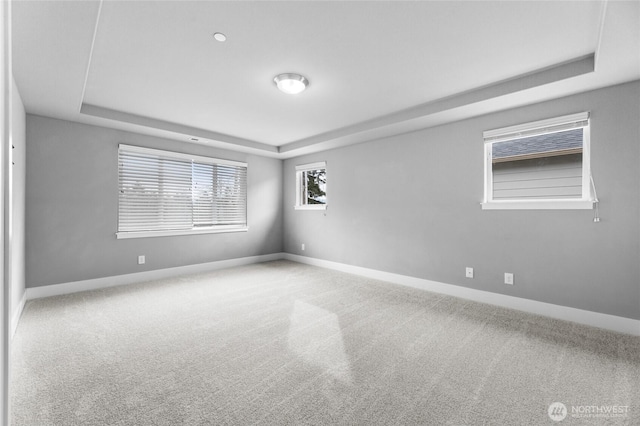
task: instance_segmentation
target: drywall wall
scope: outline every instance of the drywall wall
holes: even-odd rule
[[[640,81],[625,84],[427,129],[421,131],[291,159],[284,161],[284,247],[286,252],[482,290],[635,319],[640,319],[640,97]],[[480,203],[483,197],[483,131],[582,111],[591,111],[591,164],[599,198],[601,222],[594,223],[592,210],[481,210]],[[327,211],[295,210],[295,165],[317,161],[327,161]],[[505,271],[515,274],[515,286],[503,284]],[[464,278],[466,266],[475,268],[475,279]]]
[[[32,287],[105,277],[137,272],[280,252],[282,248],[282,160],[274,159],[212,148],[207,146],[180,142],[27,114],[26,233],[26,286]],[[248,232],[190,235],[116,240],[118,205],[117,149],[119,143],[169,150],[240,161],[248,162]],[[137,255],[146,255],[145,265],[137,265]]]
[[[11,154],[12,166],[11,199],[12,219],[11,258],[11,305],[12,317],[18,312],[25,292],[25,175],[26,171],[25,148],[26,113],[17,87],[14,80],[11,96],[11,142],[12,147]]]
[[[11,109],[11,99],[10,94],[12,82],[11,51],[11,2],[3,1],[0,4],[0,140],[0,239],[2,243],[0,247],[0,276],[2,280],[2,285],[0,289],[0,424],[9,424],[9,382],[11,343],[10,337],[11,317],[10,284],[6,278],[6,271],[9,266],[7,262],[10,252],[8,245],[8,231],[5,220],[8,203],[9,180],[7,170],[9,143],[10,145]]]

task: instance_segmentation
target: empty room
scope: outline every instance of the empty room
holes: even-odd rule
[[[0,168],[2,309],[0,424],[13,426],[90,425],[640,425],[640,1],[63,1],[1,0],[2,91]]]

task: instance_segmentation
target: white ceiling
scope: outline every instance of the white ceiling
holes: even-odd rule
[[[202,143],[282,158],[409,131],[619,83],[640,79],[640,2],[604,1],[406,1],[305,1],[293,2],[149,1],[23,1],[12,2],[13,68],[18,88],[29,113],[182,140],[198,139]],[[300,72],[310,80],[309,89],[295,97],[278,92],[271,79],[283,72]],[[223,44],[212,39],[213,32],[223,32],[229,38]]]

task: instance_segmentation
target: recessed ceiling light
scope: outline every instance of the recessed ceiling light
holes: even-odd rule
[[[277,85],[278,89],[285,93],[290,94],[296,94],[300,93],[305,90],[309,83],[308,79],[301,75],[293,73],[286,73],[278,75],[274,78],[274,83]]]
[[[217,32],[213,34],[214,39],[220,42],[222,42],[226,41],[227,38],[225,34],[218,32]]]

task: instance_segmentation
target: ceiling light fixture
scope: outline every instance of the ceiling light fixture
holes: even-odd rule
[[[305,90],[309,83],[308,79],[301,75],[293,73],[286,73],[278,75],[274,78],[274,83],[277,85],[278,89],[285,93],[290,94],[296,94],[300,93]]]
[[[217,32],[213,34],[214,39],[218,41],[218,42],[222,42],[226,41],[227,38],[225,34],[218,32]]]

